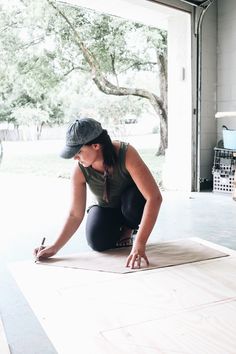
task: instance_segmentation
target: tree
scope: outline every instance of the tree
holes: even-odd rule
[[[68,11],[64,6],[63,10],[51,0],[47,0],[48,2],[66,22],[70,28],[73,34],[72,40],[78,45],[83,55],[85,60],[89,66],[92,74],[92,78],[97,87],[106,94],[110,95],[125,96],[131,95],[148,99],[155,111],[160,117],[160,126],[161,142],[157,154],[164,154],[167,144],[167,102],[166,98],[167,84],[166,36],[163,31],[159,31],[158,41],[159,46],[153,46],[156,41],[153,34],[146,37],[148,45],[156,50],[156,61],[154,62],[140,59],[138,56],[129,57],[129,51],[123,52],[125,38],[125,34],[132,25],[135,30],[137,35],[137,29],[141,28],[141,34],[144,34],[143,26],[135,23],[131,25],[126,22],[128,21],[123,21],[123,26],[121,20],[113,19],[105,15],[99,15],[92,24],[88,15],[86,17],[86,12],[80,9],[74,10],[74,15],[69,8]],[[159,96],[149,90],[135,87],[120,86],[118,76],[118,70],[122,72],[127,72],[127,56],[129,60],[129,68],[138,70],[141,67],[153,66],[159,64],[161,96]],[[82,37],[85,31],[89,40],[85,42]],[[159,44],[163,42],[162,46]]]
[[[91,105],[91,95],[96,102],[96,107],[102,110],[102,104],[97,104],[101,93],[116,96],[116,100],[108,100],[104,103],[110,115],[116,117],[131,113],[138,114],[143,107],[147,107],[149,102],[150,109],[154,109],[160,120],[160,130],[162,137],[159,152],[163,153],[167,145],[166,56],[166,32],[140,24],[121,19],[117,17],[98,14],[93,11],[67,6],[59,7],[52,1],[12,0],[8,2],[2,2],[0,14],[0,28],[1,32],[0,43],[1,56],[0,61],[0,76],[2,84],[0,88],[0,120],[12,121],[16,123],[21,118],[16,113],[19,108],[32,113],[35,109],[48,112],[47,120],[43,123],[56,124],[61,122],[79,109],[80,103]]]
[[[3,156],[3,148],[2,143],[0,138],[0,164],[1,164]]]
[[[37,130],[37,135],[39,138],[43,124],[61,123],[63,116],[61,108],[61,101],[52,101],[53,92],[57,87],[61,79],[59,74],[54,66],[54,58],[53,54],[47,47],[46,38],[45,34],[46,30],[43,26],[43,20],[45,17],[42,10],[35,16],[35,9],[30,2],[25,5],[23,1],[13,1],[2,5],[0,13],[0,27],[1,31],[0,44],[1,55],[0,60],[0,77],[1,81],[0,96],[0,121],[14,122],[17,127],[20,124],[27,125],[33,122]],[[51,13],[47,11],[48,21],[51,17]]]

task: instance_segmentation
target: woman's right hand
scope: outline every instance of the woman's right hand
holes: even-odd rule
[[[51,257],[57,253],[58,251],[54,245],[50,246],[39,247],[34,249],[34,255],[37,260],[44,259],[42,258],[47,258]]]

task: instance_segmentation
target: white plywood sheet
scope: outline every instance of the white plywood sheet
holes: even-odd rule
[[[230,256],[206,261],[127,274],[122,274],[99,272],[57,267],[39,266],[32,261],[28,261],[10,265],[11,272],[51,341],[59,354],[77,354],[78,350],[86,354],[172,354],[176,353],[185,354],[235,354],[236,342],[236,278],[235,273],[236,259],[235,252],[221,247],[214,246],[224,252],[229,252]],[[206,242],[209,246],[214,247],[212,243]]]
[[[119,349],[121,353],[125,352],[136,353],[142,353],[149,348],[155,352],[165,354],[172,354],[176,353],[187,354],[197,354],[201,353],[208,354],[235,354],[236,342],[235,336],[236,332],[236,299],[233,301],[225,301],[205,306],[157,320],[152,320],[123,328],[107,331],[102,333],[105,339]]]
[[[8,345],[6,336],[3,324],[1,318],[0,319],[0,353],[3,354],[10,354],[9,346]]]

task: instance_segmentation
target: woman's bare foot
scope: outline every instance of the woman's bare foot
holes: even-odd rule
[[[132,246],[133,242],[133,236],[132,238],[133,230],[133,229],[126,227],[128,226],[123,226],[121,230],[121,237],[119,241],[117,241],[116,246],[117,247],[127,247]]]

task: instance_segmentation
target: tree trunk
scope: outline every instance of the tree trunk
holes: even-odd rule
[[[161,119],[160,117],[160,143],[157,153],[156,151],[156,156],[163,155],[165,155],[165,151],[168,146],[168,130],[167,121],[165,119]]]
[[[36,139],[39,140],[41,136],[44,123],[45,122],[42,122],[36,125]]]
[[[160,92],[160,96],[163,102],[163,108],[160,113],[160,145],[156,155],[164,155],[166,150],[168,146],[168,101],[167,96],[168,88],[167,67],[167,60],[165,56],[161,54],[157,54],[157,58],[159,70]]]
[[[3,146],[1,140],[0,141],[0,165],[3,157]]]

